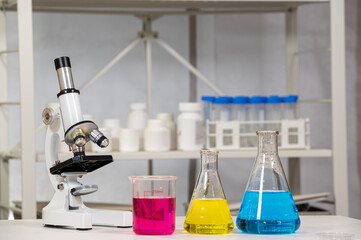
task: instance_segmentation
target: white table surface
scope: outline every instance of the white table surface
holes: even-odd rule
[[[285,235],[257,235],[241,233],[235,226],[233,232],[227,235],[199,235],[187,234],[183,229],[184,217],[177,217],[176,222],[176,229],[175,234],[163,236],[143,236],[134,234],[131,228],[124,229],[120,228],[102,227],[95,227],[91,230],[85,231],[79,231],[71,229],[43,227],[41,220],[0,220],[0,240],[24,240],[28,239],[45,240],[66,240],[70,239],[83,240],[118,240],[163,239],[191,239],[195,240],[202,239],[245,239],[243,240],[252,239],[318,239],[317,233],[324,232],[345,232],[355,234],[355,239],[361,239],[361,220],[338,216],[301,216],[301,227],[295,234]]]

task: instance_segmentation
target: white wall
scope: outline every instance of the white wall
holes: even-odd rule
[[[197,19],[198,35],[198,67],[210,79],[219,84],[228,95],[252,94],[285,94],[285,26],[283,14],[246,14],[236,15],[200,16]],[[57,14],[34,13],[34,35],[36,94],[35,102],[36,122],[40,123],[42,110],[47,102],[56,101],[56,94],[59,88],[53,62],[54,58],[65,55],[71,56],[75,84],[78,88],[132,40],[141,27],[140,21],[133,16]],[[115,117],[120,118],[124,127],[129,104],[136,101],[145,101],[145,67],[143,46],[141,44],[85,92],[81,94],[83,113],[94,114],[96,122],[100,123],[103,118]],[[361,218],[361,209],[360,172],[357,167],[356,124],[356,64],[355,60],[357,15],[356,0],[347,2],[347,65],[349,169],[351,216]],[[165,112],[178,113],[178,102],[188,101],[188,72],[157,45],[153,43],[153,79],[154,113]],[[89,195],[85,200],[118,203],[130,203],[130,184],[125,176],[147,174],[147,162],[142,160],[136,161],[118,161],[86,176],[84,182],[98,184],[100,190],[95,194]],[[323,52],[300,56],[300,94],[302,99],[322,97],[330,98],[330,68],[329,53]],[[329,10],[327,4],[300,7],[299,14],[300,49],[324,48],[329,46]],[[241,200],[254,159],[221,159],[219,164],[221,177],[228,200]],[[302,192],[307,193],[332,191],[332,164],[330,159],[302,159]],[[301,108],[301,117],[311,117],[311,147],[331,147],[331,110],[329,104],[303,104]],[[166,16],[154,22],[153,29],[160,32],[160,37],[165,40],[186,58],[188,53],[188,20],[186,16]],[[188,161],[160,160],[154,162],[155,174],[177,175],[177,215],[185,214],[183,204],[187,202],[188,184]],[[52,189],[47,178],[45,164],[39,163],[37,167],[37,198],[41,201],[49,200],[52,195]],[[21,200],[20,162],[11,160],[11,200]],[[10,100],[17,100],[19,96],[18,91],[17,55],[13,55],[9,57]],[[8,12],[9,48],[15,48],[17,44],[16,15]],[[11,133],[10,146],[15,145],[19,136],[18,109],[11,108]],[[199,96],[213,93],[203,85],[198,83]],[[37,138],[37,150],[43,150],[44,131]],[[103,96],[101,101],[92,96]],[[283,159],[284,167],[287,168],[287,162]]]

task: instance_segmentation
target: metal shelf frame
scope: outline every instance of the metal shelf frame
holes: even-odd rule
[[[332,149],[312,149],[308,151],[280,152],[281,156],[288,157],[292,176],[290,183],[292,189],[299,192],[300,174],[300,157],[332,157],[333,171],[333,180],[336,214],[348,216],[349,212],[348,192],[346,118],[346,86],[345,63],[345,0],[254,0],[222,1],[210,0],[206,1],[196,0],[171,0],[167,1],[155,0],[95,0],[86,2],[79,0],[32,0],[0,0],[0,114],[0,206],[9,207],[9,176],[8,163],[9,157],[8,138],[9,137],[7,106],[17,104],[8,102],[7,95],[8,81],[7,77],[6,56],[15,50],[7,48],[6,39],[6,17],[3,9],[17,11],[18,16],[19,60],[20,85],[21,141],[21,153],[18,157],[22,158],[22,197],[23,205],[22,214],[23,218],[35,218],[36,214],[35,167],[36,161],[41,159],[41,154],[35,153],[34,94],[34,75],[32,23],[32,11],[106,14],[130,14],[138,16],[154,16],[184,14],[190,15],[205,14],[284,12],[286,25],[286,58],[287,94],[299,94],[298,63],[298,56],[303,52],[298,50],[297,8],[303,4],[316,3],[329,3],[330,8],[331,44],[331,94],[332,116]],[[198,152],[182,152],[177,151],[154,154],[142,152],[132,154],[114,153],[116,158],[124,159],[157,158],[161,159],[170,158],[198,158]],[[222,153],[226,156],[236,158],[254,156],[254,152],[231,151]],[[197,9],[188,11],[185,9]]]

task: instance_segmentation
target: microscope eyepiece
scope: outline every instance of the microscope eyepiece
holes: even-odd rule
[[[66,67],[70,67],[71,68],[70,58],[66,56],[62,56],[64,57],[61,57],[54,59],[55,66],[56,70],[60,68]]]

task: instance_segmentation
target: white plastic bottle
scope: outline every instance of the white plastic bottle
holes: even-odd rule
[[[143,136],[143,131],[146,126],[147,126],[148,116],[146,109],[146,104],[144,103],[133,103],[131,104],[130,105],[130,112],[128,113],[127,120],[127,128],[140,130],[139,131],[139,136],[140,150],[143,150],[143,141],[144,143]]]
[[[121,125],[120,120],[121,119],[115,119],[111,118],[113,119],[104,119],[102,122],[102,127],[110,129],[110,136],[106,136],[111,139],[112,145],[112,151],[119,151],[119,133]]]
[[[144,130],[144,150],[147,151],[169,151],[170,149],[170,132],[166,125],[165,121],[157,119],[149,119],[148,122],[147,126]]]
[[[139,151],[139,130],[135,129],[131,129],[127,128],[128,129],[120,129],[119,144],[119,148],[121,152],[135,152]]]
[[[134,103],[130,104],[130,112],[128,113],[127,120],[127,127],[133,129],[143,129],[146,127],[147,123],[148,117],[146,109],[146,104],[144,103]]]
[[[200,150],[203,146],[204,142],[203,137],[204,139],[203,118],[201,113],[202,111],[202,103],[185,102],[187,103],[179,103],[179,110],[181,113],[178,117],[177,127],[178,145],[178,150]]]
[[[165,121],[166,125],[170,132],[170,149],[172,150],[176,150],[177,148],[177,138],[176,125],[174,121],[174,117],[173,114],[167,113],[158,113],[156,117],[157,119]]]

